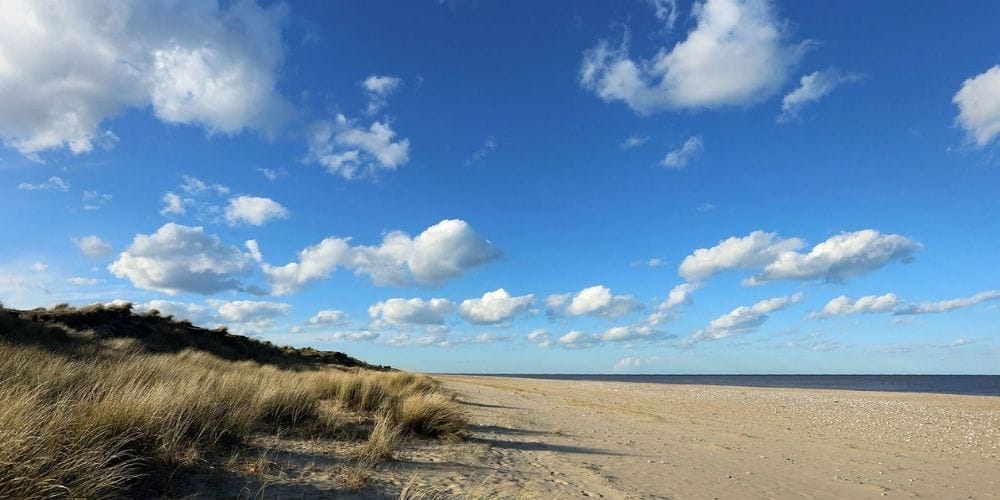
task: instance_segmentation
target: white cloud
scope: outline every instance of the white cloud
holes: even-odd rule
[[[263,301],[238,300],[227,302],[211,302],[217,305],[217,314],[220,321],[232,323],[250,323],[262,326],[269,326],[275,317],[286,315],[292,308],[291,304]]]
[[[749,280],[749,285],[778,280],[803,280],[822,279],[828,282],[841,282],[849,278],[867,273],[883,266],[892,261],[899,260],[905,262],[912,260],[913,254],[923,248],[919,243],[900,235],[892,234],[884,234],[872,229],[838,234],[815,246],[806,255],[792,250],[780,253],[775,260],[764,267],[762,272]]]
[[[551,345],[551,339],[550,335],[546,330],[542,329],[537,329],[527,334],[527,340],[532,343],[542,347],[547,347]]]
[[[277,219],[286,219],[289,215],[289,210],[277,202],[268,198],[248,196],[239,196],[230,199],[228,205],[225,209],[224,216],[227,222],[233,226],[243,223],[252,225],[259,226],[270,220]]]
[[[375,320],[381,320],[396,325],[411,325],[415,324],[430,325],[439,325],[444,324],[444,318],[453,311],[454,305],[451,301],[441,298],[425,300],[417,298],[409,299],[393,298],[385,301],[381,301],[372,306],[368,310],[370,317]]]
[[[218,236],[206,234],[202,227],[190,227],[168,222],[151,235],[139,234],[135,236],[131,245],[108,266],[108,270],[117,277],[127,279],[138,288],[155,290],[174,295],[184,292],[209,294],[224,290],[244,290],[241,277],[249,271],[250,258],[235,247],[223,244]]]
[[[481,160],[496,149],[497,144],[494,135],[490,135],[485,138],[483,145],[475,153],[463,163],[467,167]]]
[[[574,295],[566,309],[566,313],[573,316],[590,315],[611,318],[623,316],[640,308],[641,306],[632,295],[613,295],[610,289],[602,285],[597,285],[583,289]]]
[[[697,24],[684,40],[669,49],[661,48],[652,59],[634,61],[628,54],[627,39],[619,48],[612,48],[605,40],[584,54],[580,77],[582,86],[594,92],[606,102],[621,101],[641,115],[664,109],[692,109],[747,105],[774,95],[787,80],[789,73],[798,63],[806,48],[806,43],[789,43],[785,22],[776,18],[772,4],[767,0],[707,0],[692,7]],[[663,14],[669,17],[668,10],[662,10]]]
[[[36,184],[28,183],[22,183],[18,185],[18,189],[29,191],[50,191],[48,190],[66,192],[69,188],[69,183],[58,176],[53,176],[48,179],[48,181]]]
[[[100,129],[105,121],[128,110],[151,106],[154,114],[167,123],[199,124],[212,132],[233,133],[246,128],[270,129],[286,113],[287,103],[276,93],[277,72],[285,56],[280,31],[287,9],[282,3],[265,9],[250,1],[235,2],[224,8],[215,2],[147,2],[133,3],[104,0],[83,3],[55,4],[25,0],[5,3],[5,15],[0,18],[0,52],[4,55],[0,68],[0,133],[5,143],[29,157],[48,149],[66,147],[76,154],[113,143],[114,134]]]
[[[855,73],[844,73],[836,69],[829,69],[821,71],[817,71],[801,77],[799,86],[784,96],[782,100],[782,112],[777,119],[780,124],[797,119],[803,107],[809,104],[820,100],[841,85],[858,81],[862,79],[862,75]]]
[[[487,240],[483,239],[464,221],[455,219],[442,221],[428,228],[414,238],[401,231],[394,231],[384,236],[381,244],[376,246],[350,246],[350,238],[327,238],[317,245],[305,249],[299,253],[299,261],[276,267],[262,262],[262,268],[275,293],[280,295],[300,289],[311,281],[327,277],[339,266],[349,269],[359,275],[369,275],[376,284],[402,286],[416,284],[436,284],[461,275],[473,268],[499,258],[500,252]],[[251,245],[256,248],[256,241]]]
[[[839,296],[829,301],[825,306],[823,310],[810,315],[809,318],[822,318],[836,316],[842,316],[865,313],[878,313],[891,312],[899,305],[899,301],[896,295],[892,293],[887,293],[882,295],[874,295],[864,296],[854,300],[844,295]]]
[[[977,293],[971,297],[951,299],[933,302],[924,302],[920,304],[902,307],[896,310],[893,314],[900,315],[929,314],[949,312],[954,310],[973,306],[983,302],[1000,299],[1000,290],[990,290]]]
[[[377,339],[380,337],[380,333],[366,330],[360,331],[338,331],[333,333],[330,337],[330,341],[372,341]]]
[[[178,319],[184,319],[205,327],[226,326],[243,333],[258,333],[274,326],[276,319],[288,314],[292,307],[290,304],[276,302],[240,300],[235,301],[209,300],[207,304],[200,304],[161,300],[152,300],[145,303],[136,304],[134,308],[138,311],[158,310],[162,315],[168,315]]]
[[[388,123],[374,121],[367,129],[358,127],[341,113],[332,121],[317,122],[313,127],[307,160],[325,166],[329,173],[339,175],[347,179],[353,179],[361,175],[372,175],[381,170],[394,170],[398,167],[407,163],[409,159],[409,139],[396,139],[396,133]]]
[[[379,76],[372,74],[360,83],[366,91],[370,100],[366,111],[370,114],[375,114],[386,105],[387,98],[399,88],[402,82],[401,78],[390,76]]]
[[[267,168],[259,168],[256,170],[262,174],[266,179],[273,181],[285,176],[288,173],[284,170],[278,170]]]
[[[655,312],[647,318],[647,322],[652,326],[656,326],[669,319],[671,312],[679,306],[691,303],[691,296],[693,292],[701,287],[701,283],[683,283],[671,289],[666,300],[659,304]]]
[[[974,139],[977,146],[984,147],[1000,134],[1000,65],[996,65],[982,73],[964,81],[960,89],[954,96],[952,102],[958,106],[959,113],[955,121]]]
[[[85,190],[82,196],[84,203],[83,210],[96,210],[101,208],[105,204],[111,201],[113,197],[109,194],[91,190]]]
[[[703,141],[700,135],[689,137],[680,148],[670,151],[664,158],[661,163],[664,167],[674,169],[680,169],[684,167],[691,161],[699,156],[702,152],[704,148]]]
[[[348,238],[335,238],[331,237],[323,240],[318,244],[304,249],[298,253],[298,262],[293,262],[280,266],[272,266],[261,261],[262,257],[256,241],[252,240],[247,241],[246,245],[253,259],[259,262],[267,280],[271,286],[271,292],[276,295],[285,295],[300,290],[312,281],[327,278],[334,271],[337,266],[349,261],[351,250]]]
[[[32,264],[31,264],[30,268],[34,271],[39,273],[43,272],[47,270],[49,266],[46,263],[42,262],[36,262]]]
[[[210,184],[193,176],[185,175],[182,178],[183,182],[179,186],[180,189],[189,195],[196,196],[209,191],[215,192],[220,195],[224,195],[228,194],[230,190],[227,186],[219,184]]]
[[[757,230],[744,237],[732,237],[722,241],[714,247],[698,249],[684,259],[679,268],[680,275],[691,282],[703,281],[721,272],[731,269],[762,269],[758,274],[746,280],[743,284],[752,285],[779,280],[805,280],[822,279],[829,282],[841,282],[849,278],[867,273],[896,260],[909,262],[922,247],[919,243],[900,235],[884,234],[872,229],[838,234],[815,246],[806,254],[797,251],[806,245],[800,238],[783,239],[772,233]]]
[[[642,145],[649,140],[649,136],[633,136],[635,135],[627,137],[623,142],[619,143],[619,148],[623,150],[631,149]]]
[[[718,340],[755,330],[761,326],[767,319],[769,314],[800,302],[803,298],[802,292],[793,295],[774,298],[760,301],[751,306],[741,306],[722,316],[711,321],[708,328],[697,332],[687,341],[690,343],[706,340]]]
[[[784,239],[778,238],[776,234],[757,230],[742,238],[732,237],[722,241],[714,247],[697,249],[683,260],[679,268],[679,274],[688,281],[696,282],[705,280],[720,272],[731,269],[749,269],[763,266],[774,261],[781,253],[801,248],[804,244],[799,238]]]
[[[641,359],[637,357],[633,356],[628,356],[618,360],[613,366],[614,370],[620,371],[639,368],[641,365]]]
[[[99,259],[106,258],[112,254],[112,247],[96,235],[90,235],[80,238],[75,238],[71,240],[83,254],[89,257]]]
[[[67,283],[74,286],[91,286],[99,284],[102,280],[94,278],[75,277],[71,277],[66,280]]]
[[[579,349],[592,347],[600,343],[600,339],[598,336],[574,330],[569,332],[563,336],[559,337],[558,342],[561,346],[572,349]]]
[[[160,214],[164,216],[173,215],[183,215],[186,213],[185,200],[180,196],[172,192],[168,192],[163,195],[162,200],[164,203],[164,207],[160,210]]]
[[[385,344],[392,346],[428,346],[432,345],[443,346],[447,346],[449,343],[446,335],[438,333],[430,333],[423,335],[415,336],[408,333],[403,333],[385,341]]]
[[[570,299],[573,295],[570,293],[566,293],[562,294],[552,294],[546,297],[545,302],[547,307],[554,310],[562,308]]]
[[[164,316],[172,316],[177,319],[182,320],[187,320],[200,326],[210,326],[209,323],[215,321],[215,312],[210,308],[205,305],[172,301],[161,300],[157,299],[144,303],[134,304],[135,310],[140,312],[144,311],[155,310]]]
[[[599,335],[599,340],[610,342],[619,342],[641,340],[650,340],[666,336],[666,332],[644,325],[634,325],[630,326],[618,326],[610,328]]]
[[[527,310],[531,307],[534,300],[534,295],[512,296],[506,289],[501,288],[490,292],[486,292],[481,298],[467,299],[463,301],[459,307],[459,315],[469,322],[479,324],[489,324],[502,323]]]
[[[647,3],[654,8],[655,14],[658,20],[664,23],[665,27],[669,30],[673,28],[679,15],[677,0],[647,0]]]
[[[339,310],[321,310],[308,320],[309,325],[322,325],[339,324],[343,323],[346,318],[346,313]]]

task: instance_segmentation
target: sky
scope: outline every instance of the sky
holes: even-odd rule
[[[374,363],[427,372],[558,373],[1000,373],[1000,37],[1000,4],[991,1],[933,2],[686,0],[543,2],[432,1],[394,2],[127,1],[47,2],[13,0],[0,5],[0,300],[9,308],[119,302],[286,345],[342,351]]]

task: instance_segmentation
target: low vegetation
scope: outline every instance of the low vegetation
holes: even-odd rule
[[[352,457],[357,468],[370,468],[392,457],[405,438],[418,435],[452,441],[461,434],[465,421],[462,410],[431,378],[367,365],[343,354],[283,348],[220,331],[205,330],[155,314],[133,314],[127,305],[116,307],[92,306],[77,309],[66,306],[28,311],[0,310],[0,498],[103,497],[137,493],[143,478],[168,474],[179,468],[203,465],[231,452],[256,433],[281,433],[310,438],[361,438]],[[344,432],[345,421],[355,423],[355,432]]]

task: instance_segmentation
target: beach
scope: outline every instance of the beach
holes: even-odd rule
[[[602,497],[607,498],[863,498],[871,497],[998,498],[1000,490],[1000,397],[801,389],[755,388],[437,375],[466,405],[471,421],[469,440],[450,448],[446,462],[465,461],[468,467],[443,470],[426,478],[457,491],[473,484],[485,492],[546,498]]]

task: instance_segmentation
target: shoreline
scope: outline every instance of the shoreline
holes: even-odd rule
[[[473,373],[425,373],[434,377],[466,377],[587,382],[632,383],[644,383],[658,385],[703,386],[742,388],[818,390],[876,392],[898,394],[928,394],[1000,397],[1000,375],[983,375],[869,374],[770,374],[763,375],[745,374],[567,374],[521,373],[481,374]],[[809,381],[805,383],[795,383],[796,379]],[[830,380],[825,385],[822,380]]]
[[[468,447],[477,448],[487,469],[473,474],[489,481],[499,493],[619,498],[732,498],[810,496],[817,498],[909,496],[995,498],[1000,478],[1000,398],[945,394],[619,382],[550,380],[504,376],[437,375],[465,404],[472,418]]]

